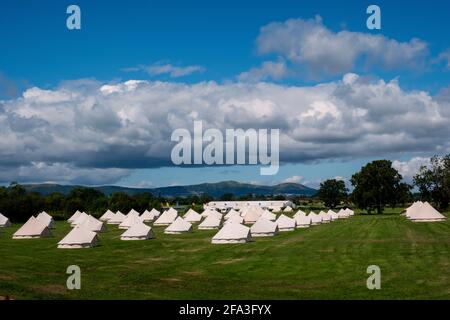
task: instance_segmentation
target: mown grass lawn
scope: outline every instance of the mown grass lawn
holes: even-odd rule
[[[257,238],[252,243],[236,245],[212,245],[209,241],[216,231],[195,231],[191,234],[175,235],[165,235],[162,228],[155,228],[157,239],[145,241],[120,241],[119,236],[123,231],[112,225],[107,232],[100,235],[100,245],[92,249],[68,250],[57,249],[56,244],[71,228],[66,222],[57,222],[53,238],[28,240],[12,240],[11,236],[20,225],[16,225],[0,231],[0,297],[8,295],[16,299],[366,299],[450,299],[450,218],[444,222],[422,223],[413,223],[398,215],[398,211],[379,216],[358,215],[346,220],[281,234],[270,238]],[[66,267],[74,264],[80,266],[82,274],[82,290],[66,290]],[[374,264],[381,268],[381,290],[370,290],[366,289],[367,266]]]

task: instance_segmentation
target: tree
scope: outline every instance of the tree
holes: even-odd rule
[[[107,198],[102,192],[92,188],[82,187],[76,187],[71,190],[66,199],[66,211],[70,214],[77,210],[84,211],[88,212],[92,214],[95,213],[99,214],[105,212],[107,207]]]
[[[43,210],[45,206],[42,197],[38,194],[33,192],[27,193],[24,187],[19,184],[15,182],[10,184],[10,186],[6,188],[2,188],[0,191],[0,212],[4,213],[9,218],[13,221],[16,222],[26,221],[32,214],[36,214]]]
[[[436,204],[441,209],[447,208],[450,202],[450,154],[442,157],[435,156],[431,158],[430,167],[422,166],[419,171],[414,177],[414,184],[418,187],[422,200],[430,201]]]
[[[318,191],[316,195],[319,199],[323,201],[326,207],[334,208],[343,200],[347,197],[348,190],[345,185],[344,181],[340,180],[333,179],[329,179],[321,183]]]
[[[200,202],[203,204],[207,203],[211,201],[213,201],[213,199],[210,195],[206,194],[201,194],[200,197]]]
[[[386,204],[391,204],[396,203],[398,198],[405,197],[406,187],[401,183],[402,177],[396,169],[392,167],[392,162],[388,160],[377,160],[367,164],[361,168],[361,171],[354,174],[351,179],[351,182],[354,187],[351,197],[352,201],[356,203],[358,207],[367,210],[370,214],[373,209],[376,209],[378,214],[381,214]]]
[[[138,212],[142,212],[149,208],[151,203],[153,199],[153,195],[151,193],[145,192],[144,193],[140,193],[136,194],[133,196],[134,202],[134,209],[138,211]]]
[[[223,201],[233,201],[235,198],[233,193],[224,193],[224,194],[220,196],[220,200]]]
[[[127,194],[123,192],[115,192],[110,196],[109,201],[109,207],[114,211],[120,210],[122,213],[126,213],[130,211],[133,207],[133,202],[131,197]]]
[[[393,197],[391,200],[390,204],[393,208],[400,204],[405,207],[405,204],[413,201],[413,196],[411,192],[412,186],[406,183],[400,183],[398,187],[397,197]]]

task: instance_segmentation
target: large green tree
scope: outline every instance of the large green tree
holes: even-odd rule
[[[404,198],[409,191],[410,187],[406,184],[401,182],[402,181],[402,177],[396,169],[392,167],[392,162],[388,160],[377,160],[367,164],[358,172],[353,175],[351,179],[351,182],[354,187],[351,197],[352,201],[359,207],[371,213],[375,209],[379,215],[382,213],[384,208],[387,204],[394,205],[398,203],[398,199]]]
[[[316,195],[319,199],[323,201],[326,207],[334,208],[342,201],[347,197],[348,190],[345,185],[344,181],[335,179],[329,179],[320,183],[319,189]]]
[[[70,191],[66,199],[66,212],[72,214],[77,210],[89,212],[91,214],[99,215],[106,211],[108,202],[108,200],[105,195],[101,192],[92,188],[82,187],[76,187]]]
[[[430,201],[436,204],[439,208],[444,209],[449,206],[450,200],[450,154],[442,157],[436,156],[432,157],[429,166],[422,166],[419,171],[414,177],[414,184],[418,187],[422,200]]]

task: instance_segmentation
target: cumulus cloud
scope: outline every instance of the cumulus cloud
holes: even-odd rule
[[[330,75],[339,75],[351,71],[356,71],[357,63],[362,61],[365,70],[375,67],[380,67],[387,70],[410,69],[416,69],[424,65],[428,52],[428,45],[423,41],[415,38],[403,43],[380,35],[359,32],[343,31],[335,32],[327,28],[318,15],[314,19],[290,19],[286,21],[271,23],[261,28],[257,43],[257,49],[260,54],[276,54],[306,69],[311,77],[315,78]]]
[[[256,82],[270,80],[280,80],[288,74],[288,70],[286,65],[284,61],[275,62],[269,61],[264,61],[260,67],[250,69],[250,70],[242,73],[238,75],[238,80],[244,82]]]
[[[196,65],[184,66],[175,66],[169,63],[162,62],[158,62],[151,65],[141,65],[137,67],[123,68],[125,69],[121,69],[126,72],[130,72],[143,71],[153,76],[164,75],[168,75],[172,78],[176,78],[190,75],[194,73],[203,72],[206,70],[203,66]]]
[[[303,177],[301,176],[296,175],[289,177],[283,180],[282,183],[300,183],[303,179]]]
[[[152,181],[144,180],[136,184],[131,187],[144,188],[151,188],[155,187],[155,186]]]
[[[450,48],[445,51],[439,54],[438,59],[445,62],[447,68],[450,69]]]
[[[80,184],[85,185],[102,185],[114,183],[123,178],[129,175],[131,171],[126,169],[112,168],[82,168],[76,167],[68,163],[55,163],[33,162],[27,165],[21,165],[17,167],[4,167],[0,166],[0,181],[4,182],[13,181],[18,181],[24,183],[40,183],[42,182]]]
[[[20,98],[0,102],[0,166],[2,170],[0,180],[7,182],[21,177],[25,180],[31,179],[36,169],[35,179],[47,181],[64,180],[72,182],[82,179],[100,179],[91,183],[108,183],[127,175],[131,169],[172,165],[170,154],[174,143],[169,140],[174,129],[185,128],[192,132],[194,120],[202,120],[204,128],[216,128],[224,131],[228,128],[276,128],[280,129],[280,162],[308,162],[332,159],[349,159],[409,152],[445,153],[450,151],[450,119],[449,106],[444,94],[436,97],[422,91],[404,91],[396,80],[366,79],[354,74],[346,74],[343,79],[312,86],[288,86],[270,83],[229,83],[203,82],[192,84],[155,81],[130,81],[115,83],[102,83],[91,80],[68,81],[49,91],[36,87],[26,90]]]
[[[393,161],[392,166],[399,171],[399,172],[403,177],[406,181],[411,182],[414,176],[418,173],[419,169],[423,166],[429,166],[430,164],[430,158],[424,157],[415,157],[411,159],[406,161],[401,161],[397,160]]]

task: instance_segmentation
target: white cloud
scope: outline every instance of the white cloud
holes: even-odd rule
[[[300,183],[303,179],[303,177],[301,176],[296,175],[289,177],[283,180],[282,183]]]
[[[144,180],[134,185],[133,186],[133,187],[142,188],[151,188],[155,187],[155,186],[152,181]]]
[[[379,35],[359,32],[343,31],[335,32],[327,28],[320,17],[316,15],[315,19],[290,19],[283,22],[275,22],[262,27],[257,42],[257,49],[260,54],[276,54],[307,70],[310,76],[314,78],[329,75],[339,75],[350,71],[359,70],[356,65],[359,61],[363,61],[363,70],[378,67],[389,70],[408,69],[416,69],[422,67],[428,54],[428,48],[426,43],[418,39],[412,39],[407,42],[402,42]]]
[[[274,62],[270,61],[266,61],[262,63],[261,67],[251,69],[238,75],[238,80],[245,82],[254,82],[265,81],[270,79],[275,80],[280,80],[288,74],[288,70],[286,65],[284,61]]]
[[[141,65],[136,67],[125,68],[121,70],[127,72],[132,72],[143,71],[153,76],[162,75],[168,75],[172,78],[176,78],[190,75],[194,73],[203,73],[206,69],[202,66],[197,65],[183,66],[175,66],[169,63],[161,62],[157,62],[153,64],[145,66],[146,65]]]
[[[68,163],[55,163],[33,162],[27,165],[22,165],[13,168],[9,167],[0,167],[0,181],[4,182],[13,181],[17,181],[23,183],[39,183],[43,182],[80,184],[85,185],[102,185],[114,183],[130,174],[131,170],[116,168],[82,168],[76,167]]]
[[[418,173],[419,169],[423,166],[429,166],[430,164],[430,158],[424,157],[415,157],[409,160],[405,161],[394,160],[392,164],[393,168],[397,169],[406,181],[411,182],[413,177]]]
[[[193,120],[203,120],[205,129],[212,126],[223,131],[228,128],[280,128],[280,158],[282,162],[307,162],[334,159],[347,159],[419,152],[433,154],[450,153],[450,105],[444,93],[435,97],[423,91],[404,91],[396,79],[388,82],[346,74],[342,80],[303,87],[264,83],[229,83],[203,82],[192,84],[152,81],[129,81],[118,83],[101,83],[90,80],[66,82],[51,90],[30,88],[19,98],[0,102],[0,166],[3,172],[0,181],[13,181],[15,175],[29,179],[37,163],[45,163],[47,175],[36,175],[36,179],[76,181],[80,177],[87,179],[89,169],[99,180],[103,174],[108,183],[125,175],[132,169],[171,165],[170,154],[173,144],[170,140],[171,133],[179,127],[193,131]],[[21,174],[16,171],[20,166],[32,170]],[[66,170],[62,175],[55,168],[59,166]]]
[[[450,48],[445,51],[439,54],[438,59],[444,61],[446,64],[446,66],[449,70],[450,68]]]

